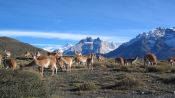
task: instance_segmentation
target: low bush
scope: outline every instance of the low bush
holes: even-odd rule
[[[131,71],[128,66],[119,66],[113,70],[116,71],[122,71],[127,72],[131,72]]]
[[[118,81],[116,81],[114,85],[109,85],[111,86],[102,87],[105,89],[114,89],[117,90],[115,89],[120,90],[126,90],[134,88],[138,88],[142,86],[143,85],[145,84],[142,82],[142,81],[135,78],[133,76],[127,75],[128,76],[124,76],[123,79],[122,79]]]
[[[173,74],[172,76],[164,77],[160,79],[163,83],[168,84],[175,84],[175,76]]]
[[[6,97],[9,98],[13,97],[17,98],[26,97],[42,97],[42,98],[51,96],[53,92],[54,91],[52,87],[49,86],[51,82],[49,83],[42,80],[39,73],[30,71],[24,71],[18,70],[14,71],[10,70],[0,70],[0,94],[2,98]],[[53,83],[51,84],[55,86],[57,86],[53,84]]]
[[[78,86],[77,89],[77,90],[82,91],[87,91],[97,89],[97,85],[93,82],[92,81],[88,81],[83,83],[79,85],[76,86]]]
[[[171,70],[172,73],[175,73],[175,67],[172,67]]]
[[[125,78],[121,80],[116,82],[115,85],[116,89],[127,89],[141,87],[139,86],[143,85],[143,82],[142,81],[135,78],[131,76],[129,76],[125,77]]]
[[[165,72],[166,70],[164,67],[160,66],[148,66],[147,68],[147,72]]]

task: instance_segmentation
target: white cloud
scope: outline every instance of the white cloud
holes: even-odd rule
[[[53,51],[62,47],[63,47],[63,45],[51,44],[31,44],[33,45],[44,49],[44,50],[52,52]]]
[[[52,44],[31,44],[35,46],[46,47],[52,47],[50,46],[54,47],[52,46],[58,47],[62,47],[64,45]]]
[[[0,36],[7,36],[14,37],[16,36],[20,37],[18,36],[29,37],[42,38],[46,38],[50,39],[52,38],[56,39],[71,40],[80,40],[84,38],[89,37],[95,38],[99,37],[104,40],[112,41],[123,42],[127,41],[128,39],[127,37],[115,36],[103,36],[99,35],[85,34],[75,34],[71,33],[57,32],[35,32],[21,31],[17,31],[5,30],[1,30],[0,32]]]

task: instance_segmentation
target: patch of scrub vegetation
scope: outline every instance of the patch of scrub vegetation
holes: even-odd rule
[[[36,72],[28,71],[24,71],[18,70],[14,71],[10,70],[0,70],[0,85],[1,83],[0,90],[0,94],[2,98],[6,98],[5,97],[9,98],[13,97],[17,98],[22,97],[42,97],[42,98],[51,96],[54,92],[54,88],[49,86],[51,82],[50,83],[46,82],[44,82],[40,76],[40,74]],[[52,81],[52,85],[54,85]]]
[[[171,70],[171,67],[166,65],[159,65],[155,66],[148,66],[147,68],[147,72],[166,72]]]
[[[105,87],[101,87],[104,89],[108,89],[121,90],[127,90],[135,88],[139,88],[143,86],[144,85],[143,81],[140,80],[135,78],[134,76],[128,75],[123,76],[125,77],[121,77],[121,79],[116,81],[114,84],[115,85],[110,85]]]
[[[160,78],[161,81],[166,84],[175,84],[175,75],[173,75],[169,76]]]
[[[127,72],[131,72],[131,71],[128,66],[119,66],[115,69],[113,70],[116,71],[122,71]]]
[[[96,62],[92,65],[96,68],[103,69],[103,70],[107,70],[107,68],[106,63],[100,62]]]
[[[83,83],[76,85],[76,87],[77,85],[76,90],[81,91],[88,91],[97,89],[99,87],[92,81],[84,81]]]
[[[171,72],[174,73],[175,73],[175,69],[174,65],[171,69]]]

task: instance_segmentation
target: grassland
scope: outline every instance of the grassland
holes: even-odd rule
[[[71,71],[65,72],[58,71],[58,74],[52,77],[50,76],[52,72],[48,69],[45,70],[44,77],[41,77],[37,70],[36,66],[31,66],[20,68],[14,71],[10,70],[11,69],[6,70],[2,68],[0,70],[0,96],[3,98],[21,98],[25,97],[32,98],[38,97],[36,98],[175,98],[175,67],[171,67],[167,62],[159,62],[157,66],[152,66],[146,67],[142,65],[142,62],[138,62],[136,65],[120,66],[112,62],[114,61],[111,59],[99,62],[95,62],[94,66],[94,70],[89,70],[83,65],[74,66]],[[27,60],[17,60],[18,65],[24,66],[33,61],[29,59]]]

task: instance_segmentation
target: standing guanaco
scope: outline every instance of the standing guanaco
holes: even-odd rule
[[[34,58],[33,56],[35,64],[38,65],[39,73],[40,71],[41,76],[43,76],[44,68],[50,68],[52,71],[52,77],[54,74],[54,70],[57,75],[57,72],[56,59],[56,58],[48,56],[39,55],[38,57],[37,53],[35,56],[34,54]]]
[[[94,60],[95,55],[91,53],[87,59],[86,63],[88,68],[89,69],[93,70],[93,66]]]
[[[144,58],[144,65],[147,65],[145,64],[150,65],[148,64],[153,65],[157,65],[157,56],[156,58],[155,54],[151,53],[149,53],[145,55]]]
[[[118,63],[120,65],[124,65],[124,58],[122,57],[117,57],[119,58],[115,58],[115,63]]]

